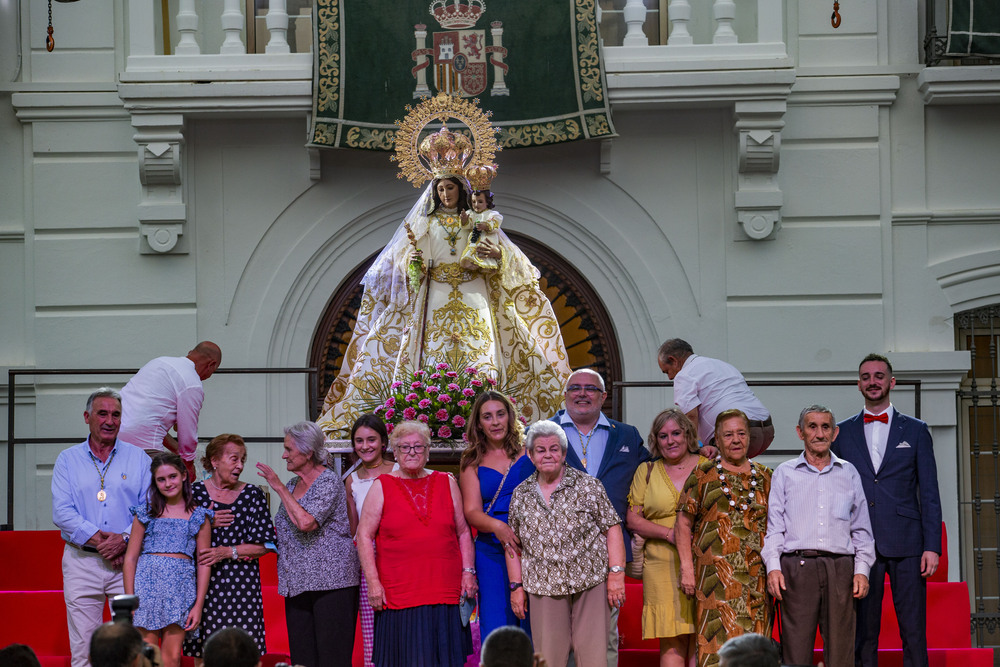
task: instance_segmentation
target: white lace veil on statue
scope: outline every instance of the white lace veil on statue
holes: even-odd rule
[[[411,295],[409,288],[407,269],[415,247],[411,241],[418,241],[427,233],[430,213],[434,205],[433,191],[438,181],[434,179],[430,182],[407,214],[390,241],[377,257],[362,279],[362,284],[382,301],[397,307],[404,307],[409,303]],[[523,252],[509,238],[501,229],[497,231],[503,255],[503,267],[500,272],[501,284],[505,290],[512,291],[520,287],[534,285],[540,276],[537,269]],[[471,195],[471,188],[465,178],[459,178],[466,193]]]

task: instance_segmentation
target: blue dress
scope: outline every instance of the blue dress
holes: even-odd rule
[[[151,518],[148,505],[130,507],[130,511],[145,527],[142,549],[135,574],[134,591],[140,601],[139,608],[134,612],[133,625],[149,631],[162,629],[172,624],[183,627],[189,612],[196,600],[196,567],[195,563],[196,537],[204,522],[210,520],[213,512],[203,507],[195,507],[189,519],[173,518]],[[186,554],[188,559],[156,554]]]
[[[483,640],[496,628],[506,625],[517,625],[530,634],[530,626],[527,616],[523,621],[517,618],[511,610],[509,584],[503,547],[492,533],[479,533],[475,542],[476,567],[479,585],[479,615],[480,633]],[[511,467],[496,500],[487,515],[507,523],[510,503],[514,489],[534,472],[534,467],[527,455],[522,455]],[[484,513],[489,506],[503,478],[502,473],[491,468],[479,465],[478,473]]]

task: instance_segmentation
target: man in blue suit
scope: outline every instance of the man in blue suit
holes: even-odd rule
[[[927,423],[896,411],[890,401],[890,391],[895,385],[891,364],[885,356],[870,354],[860,363],[858,387],[865,399],[865,410],[839,424],[839,434],[833,445],[834,453],[852,463],[859,472],[867,501],[876,546],[876,560],[871,569],[869,595],[858,602],[855,664],[860,667],[876,667],[885,576],[888,572],[901,636],[904,667],[926,667],[928,663],[926,632],[926,579],[937,570],[941,546],[941,509],[932,441]]]
[[[565,395],[565,408],[550,419],[560,424],[566,432],[569,443],[566,460],[568,465],[594,476],[602,482],[610,500],[621,519],[627,561],[632,561],[631,535],[625,526],[627,499],[633,477],[639,464],[652,458],[637,429],[633,426],[607,418],[601,411],[606,395],[605,382],[599,373],[591,369],[581,369],[574,372],[568,380]],[[608,648],[608,667],[617,666],[618,634],[617,630],[618,608],[613,608],[611,615]]]

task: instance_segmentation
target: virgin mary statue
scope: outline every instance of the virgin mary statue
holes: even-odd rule
[[[364,291],[354,330],[337,377],[327,394],[319,424],[332,437],[344,437],[358,415],[377,407],[394,381],[411,381],[413,372],[443,363],[456,370],[472,367],[516,399],[520,414],[528,423],[554,414],[561,405],[565,383],[570,374],[566,350],[551,304],[538,285],[539,272],[525,255],[502,231],[497,230],[494,244],[485,238],[474,244],[478,258],[497,260],[460,264],[472,231],[466,215],[472,190],[465,173],[483,174],[482,165],[470,164],[476,155],[470,138],[443,127],[419,143],[419,161],[400,159],[401,171],[416,164],[424,167],[431,181],[362,280]]]

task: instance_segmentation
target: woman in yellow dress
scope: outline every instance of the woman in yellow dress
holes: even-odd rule
[[[329,435],[343,432],[359,414],[375,408],[392,382],[410,382],[413,372],[446,362],[456,372],[471,365],[517,399],[520,413],[530,423],[555,413],[561,403],[564,384],[570,373],[566,351],[550,302],[538,286],[539,271],[502,231],[496,231],[498,244],[482,241],[476,253],[497,260],[497,269],[462,267],[459,263],[469,241],[470,223],[462,221],[472,189],[465,176],[472,151],[464,145],[470,140],[445,128],[425,138],[420,147],[434,177],[391,240],[366,273],[361,308],[339,374],[329,391],[318,423]]]
[[[642,624],[643,639],[660,639],[660,667],[693,667],[697,657],[694,620],[695,616],[694,598],[680,590],[680,562],[675,544],[674,529],[680,505],[681,493],[689,476],[697,464],[709,460],[699,456],[696,428],[689,418],[676,407],[661,412],[653,421],[648,439],[649,448],[659,458],[639,466],[634,477],[629,496],[629,511],[626,518],[628,528],[645,539],[643,573],[643,601]]]

